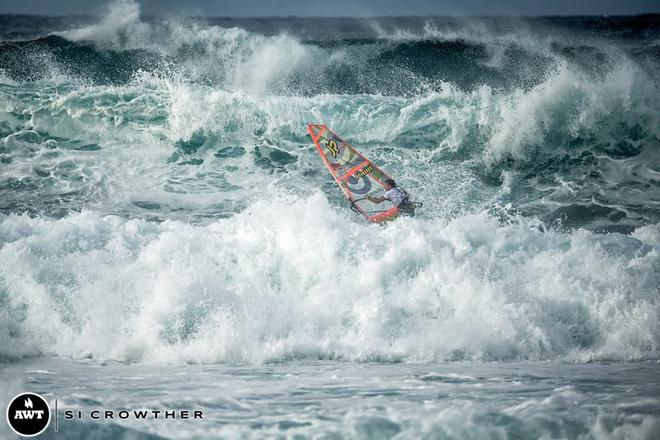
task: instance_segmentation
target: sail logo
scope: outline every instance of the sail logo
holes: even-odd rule
[[[8,406],[6,416],[8,424],[15,433],[21,436],[28,437],[36,436],[44,431],[50,422],[50,409],[45,399],[38,394],[30,393],[23,393],[14,397]]]
[[[373,172],[373,165],[369,164],[361,170],[353,174],[353,176],[357,179],[361,178]]]
[[[333,158],[337,158],[337,157],[339,153],[339,148],[336,141],[332,140],[329,140],[326,145],[326,146],[330,152]]]

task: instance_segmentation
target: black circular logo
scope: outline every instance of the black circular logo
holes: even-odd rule
[[[44,398],[39,395],[32,393],[22,393],[13,398],[7,409],[7,421],[13,431],[22,436],[28,437],[37,435],[44,431],[48,425],[50,420],[50,410],[48,404]]]

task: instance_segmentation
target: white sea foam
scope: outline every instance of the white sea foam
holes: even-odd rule
[[[184,73],[187,80],[205,82],[209,80],[222,84],[223,88],[257,94],[267,91],[271,84],[289,76],[293,72],[303,70],[316,61],[307,58],[312,49],[304,46],[296,39],[285,35],[267,37],[250,33],[240,28],[226,28],[205,25],[176,17],[159,23],[150,23],[140,20],[140,4],[131,0],[119,0],[108,5],[106,12],[99,23],[59,33],[64,37],[75,41],[91,41],[103,48],[118,50],[134,49],[147,50],[173,57],[180,57],[176,70]]]
[[[98,23],[80,28],[66,31],[59,33],[65,37],[77,41],[93,41],[102,43],[114,49],[125,48],[133,48],[137,45],[144,44],[150,36],[151,25],[145,23],[140,20],[140,6],[138,2],[131,0],[117,0],[107,4],[101,19]]]
[[[300,132],[299,122],[321,119],[357,141],[390,142],[403,134],[426,129],[439,134],[435,146],[453,151],[473,149],[477,139],[484,163],[493,164],[509,158],[530,160],[541,147],[558,155],[564,153],[567,144],[576,139],[594,137],[593,144],[602,145],[617,143],[622,122],[628,127],[639,125],[647,136],[660,138],[660,95],[657,82],[617,47],[597,39],[588,41],[612,61],[603,62],[599,71],[589,73],[556,54],[551,46],[562,33],[547,39],[529,32],[522,21],[499,37],[491,26],[472,18],[441,29],[437,23],[427,22],[420,35],[394,37],[454,41],[473,41],[493,52],[487,65],[498,66],[504,50],[512,44],[521,45],[528,53],[551,61],[533,84],[501,90],[485,84],[466,90],[448,82],[424,91],[413,98],[353,95],[352,100],[366,103],[333,112],[327,107],[328,99],[318,94],[303,101],[287,96],[298,92],[288,81],[295,79],[305,86],[324,90],[332,74],[325,70],[336,64],[354,70],[371,59],[367,56],[361,63],[359,52],[329,51],[302,42],[290,35],[264,36],[238,28],[225,28],[177,19],[151,23],[140,20],[139,3],[122,0],[109,5],[107,13],[97,24],[61,33],[72,40],[87,40],[116,49],[144,49],[177,58],[177,66],[171,71],[161,72],[167,92],[173,94],[170,120],[184,139],[199,130],[226,132],[225,121],[235,114],[242,115],[238,130],[251,131],[255,124],[275,126],[266,107],[283,95],[287,95],[281,102],[293,101],[294,109],[279,108],[275,118],[279,123],[288,118],[287,126],[295,126],[294,132]],[[372,48],[372,59],[382,49]],[[380,29],[382,37],[393,37]],[[209,113],[207,105],[217,110]]]
[[[603,236],[580,230],[572,233],[542,232],[524,218],[503,226],[483,212],[451,220],[405,220],[383,227],[357,224],[332,208],[321,194],[304,199],[259,201],[238,216],[198,227],[170,220],[160,224],[83,212],[56,221],[11,215],[3,217],[0,227],[2,240],[0,278],[3,295],[3,357],[17,357],[39,353],[161,363],[260,362],[294,358],[421,361],[463,359],[486,360],[543,359],[581,361],[597,359],[639,360],[659,357],[660,321],[658,310],[658,225],[640,228],[630,237],[615,234]]]
[[[658,359],[659,230],[654,211],[660,204],[657,186],[660,104],[657,82],[638,65],[624,56],[598,74],[587,74],[564,60],[555,62],[535,84],[499,89],[483,84],[469,89],[447,82],[411,95],[300,93],[285,87],[291,78],[307,85],[322,76],[326,67],[357,55],[344,49],[326,50],[288,35],[262,36],[237,28],[225,28],[180,20],[153,23],[140,20],[138,3],[123,1],[111,5],[105,19],[91,26],[62,33],[68,39],[93,42],[102,50],[144,49],[180,60],[176,68],[136,73],[128,84],[116,85],[78,85],[53,57],[42,55],[50,73],[36,91],[0,80],[3,183],[9,196],[1,201],[4,212],[44,212],[44,218],[2,216],[0,222],[0,340],[3,357],[20,357],[39,353],[151,362],[257,362],[297,357],[359,360],[534,359],[586,361],[591,359]],[[324,122],[390,172],[426,204],[418,218],[401,220],[383,228],[356,223],[331,195],[317,190],[329,181],[306,135],[305,122]],[[598,176],[587,180],[588,167],[566,165],[554,180],[548,174],[530,185],[541,194],[530,205],[584,203],[625,211],[637,229],[630,235],[599,235],[583,230],[549,232],[541,219],[504,214],[497,220],[489,215],[502,199],[518,197],[528,169],[550,158],[577,157],[586,151],[597,164]],[[620,143],[640,151],[624,159],[606,152]],[[422,38],[462,38],[428,26]],[[59,220],[48,219],[47,201],[64,208]],[[482,169],[495,169],[495,184],[480,183]],[[244,152],[232,159],[215,155],[227,146]],[[218,208],[214,203],[238,201],[241,209]],[[547,49],[547,43],[531,39],[526,49]],[[288,158],[282,166],[271,155],[284,152]],[[496,168],[513,160],[517,167],[503,171]],[[490,31],[482,28],[475,37],[486,41]],[[219,220],[218,210],[236,216]],[[497,53],[487,62],[498,67]]]

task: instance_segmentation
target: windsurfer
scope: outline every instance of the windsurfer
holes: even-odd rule
[[[402,215],[414,216],[415,207],[414,203],[410,201],[409,197],[405,190],[402,189],[397,186],[394,180],[390,179],[386,179],[384,182],[384,187],[386,191],[383,196],[376,197],[372,196],[367,196],[367,199],[373,203],[379,204],[388,199],[394,206],[398,208]]]

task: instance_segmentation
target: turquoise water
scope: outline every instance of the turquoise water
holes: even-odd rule
[[[657,366],[660,350],[660,108],[657,16],[627,17],[500,18],[266,19],[146,19],[133,1],[111,3],[101,18],[0,16],[0,357],[7,384],[19,376],[24,387],[86,410],[103,404],[136,407],[143,403],[214,407],[209,424],[110,423],[108,438],[155,434],[167,437],[262,436],[492,438],[654,438],[658,432]],[[384,226],[368,225],[352,212],[324,167],[306,132],[306,122],[325,123],[389,173],[424,205],[417,215]],[[67,427],[75,439],[107,426],[87,420]],[[236,390],[225,403],[206,388],[225,393],[224,384]],[[121,384],[141,377],[137,394]]]

